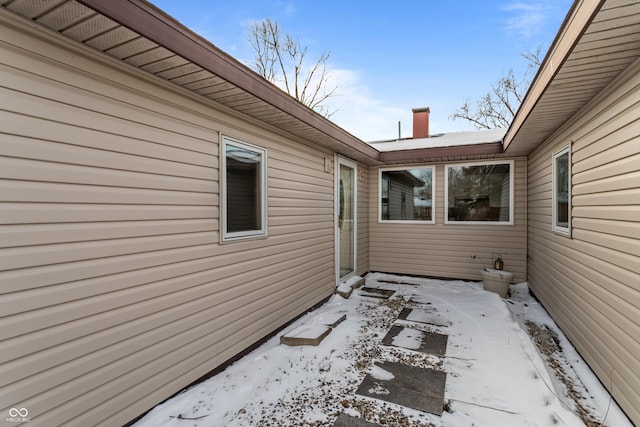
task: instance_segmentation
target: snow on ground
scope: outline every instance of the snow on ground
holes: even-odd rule
[[[526,284],[512,286],[514,297],[505,301],[496,294],[484,291],[481,282],[445,281],[374,273],[366,276],[366,286],[398,290],[389,300],[366,297],[357,289],[348,300],[335,295],[323,306],[299,319],[275,337],[216,376],[189,389],[155,408],[135,425],[139,427],[175,426],[331,426],[341,412],[387,426],[585,426],[577,414],[581,410],[589,425],[601,425],[632,426],[541,306],[529,295]],[[354,395],[366,373],[376,377],[390,375],[372,364],[378,361],[390,361],[443,370],[447,373],[445,411],[441,417],[406,408],[380,400]],[[398,325],[413,328],[415,332],[406,329],[394,344],[414,348],[421,331],[439,332],[449,336],[445,359],[402,348],[381,346],[380,342],[394,322]],[[288,347],[279,343],[279,336],[302,325],[315,326],[340,313],[346,313],[347,319],[338,325],[319,346]],[[543,331],[554,331],[563,351],[543,357],[525,330],[535,324],[541,325]],[[403,307],[419,308],[421,313],[431,313],[441,327],[396,319]],[[555,373],[564,370],[565,380],[557,379]],[[578,404],[566,395],[577,396]]]

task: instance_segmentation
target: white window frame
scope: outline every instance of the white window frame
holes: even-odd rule
[[[435,195],[436,197],[436,170],[434,165],[414,165],[412,166],[408,166],[384,168],[380,168],[378,172],[378,222],[381,223],[415,224],[435,224],[436,210]],[[382,219],[382,173],[388,171],[409,170],[412,169],[430,169],[432,174],[431,193],[431,203],[432,201],[431,214],[432,218],[428,221],[416,220],[388,220]]]
[[[267,237],[267,149],[251,144],[226,136],[222,136],[220,155],[221,170],[220,174],[221,192],[221,207],[220,211],[221,223],[221,238],[223,242],[254,238]],[[260,228],[255,230],[251,230],[232,232],[227,232],[227,159],[226,152],[227,146],[232,146],[237,147],[254,152],[260,155],[261,160],[259,173],[260,179]]]
[[[571,193],[572,183],[571,160],[571,153],[570,146],[568,145],[553,153],[552,158],[552,232],[571,237],[571,225],[572,197]],[[559,158],[566,154],[567,156],[567,226],[565,227],[557,225],[557,204],[558,200],[557,187],[558,179],[556,166]]]
[[[444,171],[444,224],[461,225],[488,225],[493,226],[510,225],[514,225],[514,197],[515,185],[514,160],[509,160],[480,161],[476,162],[458,163],[446,164]],[[449,199],[448,195],[449,191],[448,184],[448,170],[452,167],[479,166],[490,165],[493,164],[509,164],[509,221],[450,221],[448,217],[449,209],[448,201]]]

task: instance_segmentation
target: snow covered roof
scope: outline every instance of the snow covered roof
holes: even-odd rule
[[[387,152],[405,150],[459,146],[501,142],[507,130],[500,128],[499,129],[459,132],[433,135],[427,138],[422,138],[416,139],[410,138],[397,140],[368,142],[374,147],[381,152]]]

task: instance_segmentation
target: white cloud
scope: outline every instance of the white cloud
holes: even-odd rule
[[[406,124],[406,116],[411,116],[411,110],[402,107],[390,105],[384,101],[376,98],[371,91],[363,81],[361,73],[355,70],[341,69],[331,69],[331,85],[337,85],[337,96],[330,98],[327,103],[332,111],[338,111],[329,118],[335,123],[362,140],[367,141],[396,138],[398,133],[397,126],[399,120]],[[402,136],[409,136],[411,131],[405,129]]]
[[[514,31],[519,33],[523,36],[527,38],[538,32],[547,19],[550,9],[549,5],[543,2],[533,3],[528,3],[516,2],[502,7],[502,9],[513,14],[506,20],[506,29],[510,31]]]

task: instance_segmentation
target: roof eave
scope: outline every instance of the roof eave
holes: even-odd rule
[[[504,150],[516,151],[519,143],[516,139],[521,129],[537,105],[542,95],[549,87],[557,74],[606,0],[590,1],[581,1],[577,0],[573,4],[559,30],[528,90],[503,140]]]
[[[374,162],[379,159],[379,152],[375,149],[330,121],[267,81],[244,65],[151,4],[141,0],[78,0],[79,2],[207,70],[212,72],[241,89],[252,94],[273,106],[289,114],[362,155],[362,159],[369,159]]]
[[[464,158],[476,156],[503,154],[503,147],[502,142],[494,142],[492,143],[455,146],[449,147],[440,147],[416,149],[382,152],[380,155],[380,161],[387,163],[405,163],[420,162],[430,160],[452,158]]]

